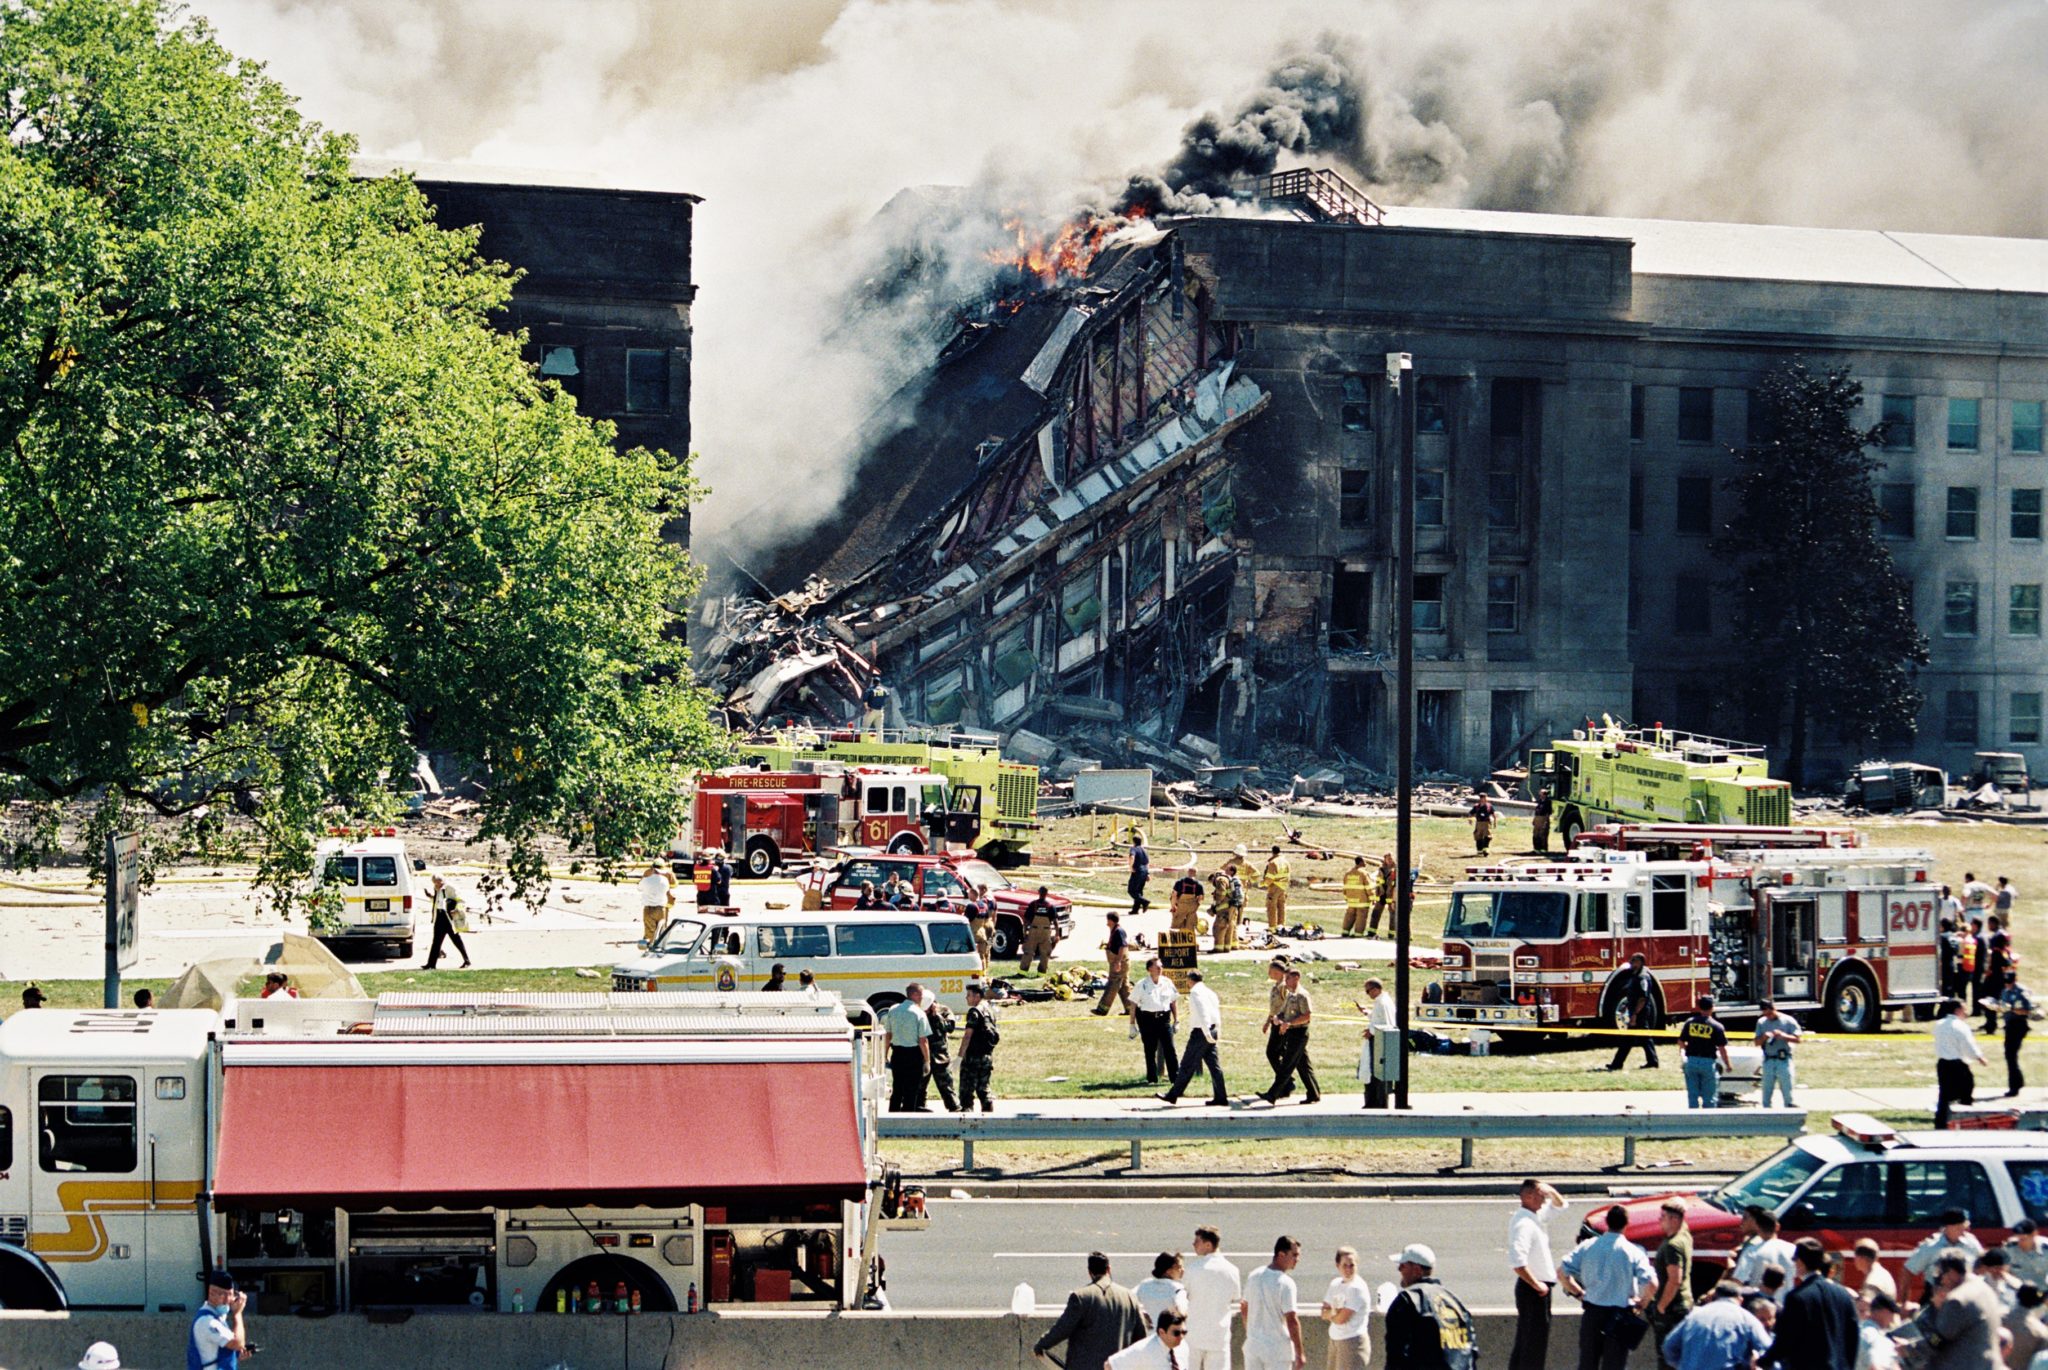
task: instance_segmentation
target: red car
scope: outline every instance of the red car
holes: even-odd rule
[[[1010,959],[1021,953],[1025,910],[1038,896],[1036,883],[1018,883],[980,857],[846,852],[836,864],[801,877],[798,883],[807,900],[816,896],[824,908],[845,909],[856,906],[863,882],[871,882],[879,895],[893,874],[911,886],[918,908],[937,907],[942,901],[963,908],[967,897],[962,880],[990,891],[996,910],[992,936],[992,957]],[[1072,934],[1071,900],[1050,892],[1046,897],[1054,912],[1056,930],[1062,939]]]
[[[1700,1291],[1723,1276],[1741,1240],[1738,1231],[1743,1208],[1756,1203],[1777,1215],[1786,1241],[1814,1235],[1829,1251],[1847,1251],[1863,1236],[1877,1240],[1885,1266],[1900,1276],[1905,1257],[1938,1226],[1942,1210],[1959,1207],[1970,1212],[1973,1232],[1987,1247],[2004,1239],[2021,1216],[2048,1223],[2048,1133],[2034,1131],[1899,1132],[1861,1114],[1833,1118],[1834,1135],[1808,1134],[1715,1191],[1674,1195],[1688,1202],[1687,1224],[1694,1241],[1693,1283]],[[1650,1252],[1660,1243],[1659,1207],[1671,1193],[1624,1200],[1630,1216],[1627,1237]],[[1590,1212],[1578,1230],[1581,1241],[1604,1229],[1605,1203]]]

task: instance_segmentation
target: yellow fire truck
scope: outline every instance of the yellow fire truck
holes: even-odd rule
[[[1787,782],[1769,778],[1763,747],[1661,727],[1637,728],[1605,721],[1574,730],[1571,736],[1530,752],[1527,784],[1532,797],[1546,788],[1554,804],[1554,823],[1568,851],[1587,827],[1610,822],[1725,824],[1783,827],[1791,822],[1791,789]]]

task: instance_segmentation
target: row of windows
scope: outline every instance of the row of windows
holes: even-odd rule
[[[668,349],[629,348],[625,352],[625,410],[630,413],[663,413],[671,409],[670,353]],[[544,343],[539,348],[539,374],[560,384],[564,391],[580,399],[583,395],[586,372],[582,350],[576,345]]]
[[[1942,738],[1951,745],[1977,746],[1981,741],[1980,696],[1976,691],[1952,690],[1945,693]],[[2011,692],[2008,697],[2006,742],[2017,744],[2039,744],[2042,740],[2042,719],[2043,695],[2037,691]]]
[[[1950,638],[1975,638],[1979,630],[1979,584],[1974,581],[1947,581],[1944,587],[1943,606],[1943,636]],[[2007,614],[2007,636],[2019,638],[2039,638],[2042,634],[2042,585],[2037,583],[2011,585],[2008,591]]]
[[[1522,631],[1522,577],[1514,572],[1487,575],[1487,629],[1488,633],[1513,634]],[[1446,601],[1446,576],[1442,574],[1419,574],[1415,577],[1413,626],[1417,633],[1441,633],[1447,630]]]
[[[1675,479],[1674,531],[1680,535],[1709,536],[1714,532],[1714,478],[1683,474]],[[1877,487],[1881,535],[1896,540],[1913,540],[1916,535],[1916,486],[1910,482],[1886,482]],[[1979,538],[1980,488],[1953,486],[1947,487],[1943,535],[1951,541],[1971,541]],[[2008,495],[2008,535],[2013,541],[2039,542],[2043,536],[2043,492],[2040,487],[2013,488]],[[1631,532],[1644,531],[1645,476],[1639,470],[1631,475],[1629,512]]]
[[[1714,392],[1712,387],[1678,387],[1677,441],[1690,444],[1710,444],[1715,441]],[[1881,395],[1879,403],[1882,446],[1892,450],[1912,449],[1916,444],[1916,395]],[[1946,402],[1946,447],[1952,451],[1977,451],[1981,446],[1983,402],[1976,398],[1950,398]],[[2040,454],[2044,449],[2044,402],[2024,399],[2011,404],[2010,442],[2013,453]],[[1643,441],[1646,431],[1645,385],[1634,385],[1630,397],[1630,433],[1632,440]],[[1764,435],[1757,391],[1746,391],[1749,402],[1747,438],[1753,442]]]
[[[1522,525],[1522,478],[1518,471],[1495,471],[1487,474],[1487,528],[1497,531],[1517,531]],[[1448,499],[1448,473],[1441,470],[1418,470],[1415,474],[1416,496],[1415,526],[1421,530],[1439,530],[1447,527]],[[1346,528],[1370,527],[1370,471],[1349,467],[1340,472],[1339,524]]]

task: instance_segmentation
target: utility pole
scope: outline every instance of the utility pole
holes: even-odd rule
[[[1414,650],[1415,390],[1411,353],[1388,353],[1386,360],[1389,386],[1399,405],[1400,453],[1396,523],[1396,625],[1397,872],[1395,996],[1398,1040],[1398,1071],[1394,1093],[1395,1109],[1409,1108],[1410,955],[1413,890],[1412,804],[1414,735]]]

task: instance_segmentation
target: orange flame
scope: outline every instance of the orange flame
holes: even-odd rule
[[[1084,277],[1106,239],[1135,219],[1144,217],[1140,211],[1128,217],[1108,216],[1079,217],[1069,221],[1050,234],[1031,228],[1018,214],[1005,219],[1004,228],[1013,235],[1014,245],[988,251],[985,255],[990,262],[1036,276],[1046,286]]]

